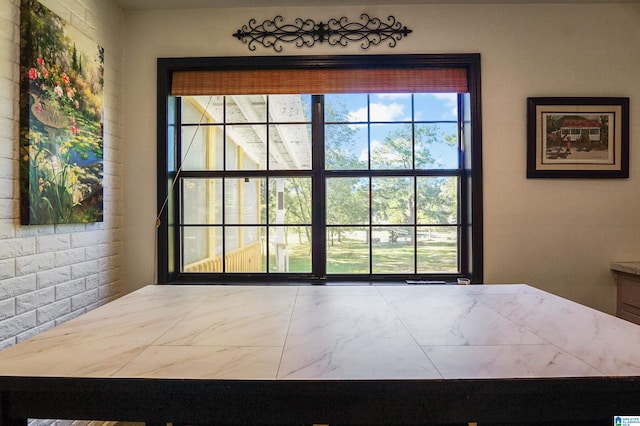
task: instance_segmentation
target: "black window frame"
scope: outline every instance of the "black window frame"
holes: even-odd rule
[[[420,279],[454,281],[458,278],[469,278],[473,284],[483,283],[483,208],[482,173],[482,127],[480,71],[480,53],[464,54],[427,54],[316,56],[281,56],[172,58],[159,58],[157,62],[157,198],[158,224],[156,231],[157,284],[223,284],[256,283],[270,284],[293,283],[403,282],[407,279]],[[178,157],[170,140],[170,128],[176,113],[170,93],[173,73],[177,71],[220,70],[315,69],[330,68],[355,69],[382,68],[394,68],[403,67],[426,68],[465,68],[468,82],[470,123],[462,119],[464,128],[460,131],[468,135],[463,148],[459,220],[464,229],[461,235],[459,256],[460,272],[448,274],[374,275],[364,274],[326,277],[318,275],[318,266],[312,266],[312,273],[307,275],[263,273],[255,274],[181,273],[177,243],[177,224],[179,220],[179,213],[176,205],[178,185],[172,184],[177,175],[176,164],[172,164],[172,160]],[[324,182],[317,178],[312,200],[313,221],[324,224]],[[312,245],[312,259],[324,258],[326,247],[314,239]],[[324,132],[324,123],[313,127],[311,132]],[[315,152],[313,161],[324,161],[324,156],[317,156]]]

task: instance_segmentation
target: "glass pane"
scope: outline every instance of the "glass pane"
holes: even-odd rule
[[[413,169],[413,158],[412,129],[410,124],[371,124],[371,169]]]
[[[330,123],[359,122],[368,122],[368,107],[367,109],[368,97],[366,94],[327,94],[324,99],[325,101],[325,122]]]
[[[405,273],[410,274],[414,273],[414,262],[415,256],[414,239],[413,235],[414,231],[412,227],[385,226],[372,228],[372,247],[373,273],[379,273],[400,274]]]
[[[269,180],[269,224],[311,224],[311,178],[273,178]]]
[[[183,227],[182,232],[183,272],[222,272],[222,227]]]
[[[460,142],[464,142],[464,150],[466,151],[466,155],[464,155],[464,164],[461,164],[461,167],[465,169],[471,169],[472,155],[470,155],[471,151],[472,136],[471,111],[471,99],[469,93],[466,93],[461,96],[462,97],[463,115],[462,121],[463,127],[462,131],[463,135],[463,140]]]
[[[268,97],[269,103],[269,121],[272,123],[309,123],[311,120],[310,108],[311,110],[311,95],[271,95]]]
[[[175,171],[177,158],[176,153],[177,141],[178,133],[182,130],[177,126],[175,113],[177,105],[176,98],[177,97],[169,96],[167,102],[167,138],[168,146],[172,148],[167,150],[167,163],[169,166],[168,172]]]
[[[262,123],[266,122],[266,97],[263,95],[229,95],[225,97],[226,105],[226,123]]]
[[[266,179],[262,178],[241,178],[233,179],[229,178],[225,180],[225,195],[224,199],[225,209],[225,223],[230,224],[258,224],[263,223],[262,207],[266,205],[265,190]]]
[[[417,177],[417,209],[418,223],[425,224],[456,224],[458,221],[458,177]]]
[[[418,227],[417,232],[417,255],[418,273],[454,273],[458,272],[458,227],[450,226],[452,227]]]
[[[280,125],[269,125],[269,168],[272,170],[311,170],[311,125],[307,124],[280,124]]]
[[[422,93],[420,94],[414,94],[414,108],[415,112],[414,117],[415,121],[457,121],[458,115],[457,93]]]
[[[225,228],[225,272],[234,273],[266,272],[264,252],[262,245],[262,236],[265,231],[265,227],[239,227],[229,226]]]
[[[327,124],[325,127],[325,167],[328,169],[338,170],[355,169],[368,169],[368,134],[367,125],[361,124]]]
[[[212,123],[212,122],[221,123],[223,122],[223,96],[188,96],[182,98],[182,103],[181,120],[183,124]]]
[[[457,127],[457,123],[440,123],[436,124],[416,124],[415,129],[415,145],[416,169],[422,169],[434,168],[455,169],[459,167],[459,163]]]
[[[223,150],[222,135],[222,126],[182,126],[182,142],[181,146],[182,160],[182,170],[222,170],[223,161],[222,148]]]
[[[305,226],[271,226],[269,229],[269,271],[279,273],[284,272],[311,273],[311,227]]]
[[[370,272],[369,267],[369,232],[367,227],[327,227],[327,251],[326,255],[327,259],[326,269],[328,274],[367,274]]]
[[[222,179],[182,179],[182,223],[187,225],[196,224],[220,224],[222,221]]]
[[[241,185],[238,179],[226,179],[224,185],[224,213],[225,223],[230,224],[236,224],[241,223],[242,218],[240,214],[241,210],[241,201],[240,187]]]
[[[330,178],[326,180],[326,206],[327,224],[332,225],[344,225],[369,224],[369,184],[367,178]]]
[[[411,94],[390,93],[388,94],[370,94],[370,122],[387,122],[408,121],[412,121],[412,101]]]
[[[372,221],[376,224],[412,224],[415,222],[414,211],[415,200],[413,182],[413,178],[409,177],[384,177],[384,178],[372,178]]]
[[[227,136],[226,145],[226,158],[225,160],[226,170],[264,170],[266,167],[266,125],[230,125],[226,127]]]

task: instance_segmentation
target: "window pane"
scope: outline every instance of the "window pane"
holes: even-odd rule
[[[413,227],[399,227],[385,226],[383,227],[373,227],[372,232],[372,247],[373,273],[401,274],[403,273],[410,274],[414,274],[414,267],[415,251],[413,242],[414,240],[413,235],[414,231]]]
[[[368,134],[367,125],[361,124],[327,124],[325,127],[325,167],[330,170],[363,169],[368,169]]]
[[[225,238],[225,272],[233,273],[266,272],[265,261],[261,240],[261,236],[265,231],[265,227],[244,227],[228,226],[224,228]]]
[[[413,169],[413,156],[412,129],[410,124],[371,124],[371,169]]]
[[[226,123],[262,123],[266,122],[266,97],[263,95],[233,95],[225,97],[226,103]]]
[[[269,181],[269,224],[311,224],[311,178],[271,178]]]
[[[226,127],[227,136],[226,145],[226,158],[225,160],[226,170],[263,170],[266,166],[266,125],[230,125]]]
[[[459,167],[459,152],[458,150],[457,123],[438,123],[436,124],[416,124],[415,129],[415,145],[416,169],[423,169],[438,168],[447,169],[455,169]]]
[[[269,272],[286,272],[307,273],[311,273],[311,227],[307,226],[271,226],[269,229]]]
[[[456,224],[458,221],[457,217],[458,207],[458,177],[417,177],[417,209],[418,223],[425,224]]]
[[[221,124],[223,121],[223,96],[190,96],[188,97],[183,97],[181,116],[181,120],[183,124],[192,124],[216,122]]]
[[[383,178],[372,178],[372,219],[374,224],[412,224],[416,221],[413,215],[415,202],[413,182],[413,178],[407,177],[383,177]]]
[[[184,227],[182,230],[183,272],[222,272],[222,227]]]
[[[458,228],[453,226],[448,227],[418,227],[417,232],[418,243],[417,246],[417,255],[418,273],[454,273],[458,272]]]
[[[182,159],[182,170],[222,170],[223,158],[222,151],[223,147],[222,138],[222,128],[219,126],[182,126],[182,133],[181,149]]]
[[[269,125],[269,168],[272,170],[311,170],[311,126],[308,124],[280,124],[280,125]]]
[[[367,227],[327,227],[327,239],[326,268],[328,274],[367,274],[370,272],[369,267],[369,232]]]
[[[370,121],[375,122],[387,122],[408,121],[412,121],[412,99],[411,94],[388,93],[390,94],[374,94],[370,95]]]
[[[262,206],[266,205],[265,192],[265,186],[266,180],[261,178],[245,178],[231,179],[225,179],[225,195],[224,199],[225,207],[225,223],[230,224],[259,224],[264,222],[261,213]]]
[[[271,95],[268,97],[269,103],[269,121],[272,123],[307,123],[311,122],[311,116],[310,112],[311,106],[311,95],[298,95],[292,94],[290,95]]]
[[[325,122],[330,123],[359,122],[368,123],[368,98],[366,94],[328,94],[324,96],[325,102]]]
[[[196,224],[218,224],[222,222],[222,179],[182,179],[182,218],[183,224],[189,225]]]
[[[414,104],[415,114],[414,119],[417,121],[457,121],[458,117],[457,93],[420,93],[414,95]]]
[[[327,224],[332,225],[344,225],[369,224],[369,186],[367,178],[330,178],[326,180],[326,202]]]

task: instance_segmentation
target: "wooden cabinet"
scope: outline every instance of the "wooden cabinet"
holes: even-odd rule
[[[640,276],[625,273],[617,272],[617,304],[616,315],[619,317],[640,325]]]

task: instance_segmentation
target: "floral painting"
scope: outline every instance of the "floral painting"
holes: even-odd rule
[[[104,50],[36,0],[21,0],[20,98],[21,218],[23,224],[85,223],[103,221],[103,136],[102,105],[103,94]]]

